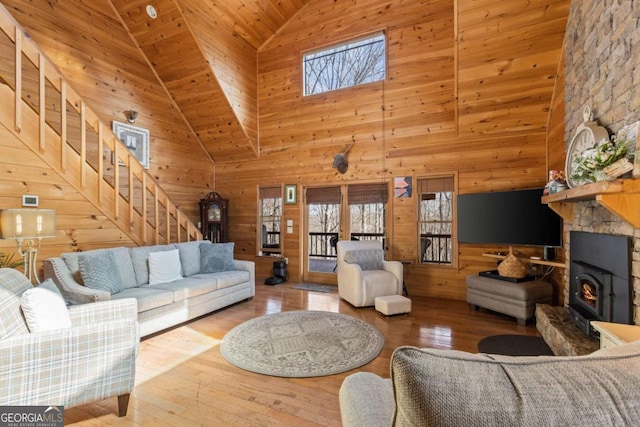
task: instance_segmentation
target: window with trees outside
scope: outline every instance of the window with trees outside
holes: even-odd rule
[[[382,31],[377,33],[319,50],[303,54],[304,96],[312,95],[372,82],[384,80],[386,75],[385,35]]]
[[[259,222],[260,226],[258,231],[259,247],[259,255],[270,256],[280,255],[281,251],[281,232],[282,210],[282,188],[279,186],[275,187],[259,187]]]
[[[454,243],[452,238],[454,202],[454,176],[449,177],[427,178],[417,180],[417,186],[419,217],[418,225],[419,245],[419,263],[450,265],[453,263]]]

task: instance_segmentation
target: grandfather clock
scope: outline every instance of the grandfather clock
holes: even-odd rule
[[[200,200],[201,228],[203,238],[216,243],[228,242],[228,236],[227,211],[228,200],[224,199],[216,192],[209,192],[204,198]]]

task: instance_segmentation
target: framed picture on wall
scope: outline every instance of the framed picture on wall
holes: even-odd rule
[[[297,185],[295,184],[288,184],[286,185],[285,186],[285,204],[296,204],[297,202],[297,193],[296,195]]]
[[[113,121],[112,124],[112,129],[114,133],[134,155],[146,170],[149,168],[149,130],[121,122]]]

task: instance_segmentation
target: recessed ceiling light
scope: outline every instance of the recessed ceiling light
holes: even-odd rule
[[[149,17],[153,18],[151,19],[156,19],[157,17],[157,12],[154,6],[150,5],[147,5],[146,7],[146,11]]]

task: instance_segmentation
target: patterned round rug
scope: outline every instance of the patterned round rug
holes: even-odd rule
[[[331,375],[357,368],[373,360],[383,348],[384,338],[380,331],[370,324],[347,315],[320,311],[291,311],[267,315],[247,321],[230,330],[224,337],[219,349],[224,358],[233,365],[252,372],[274,376],[287,377],[311,377]]]

